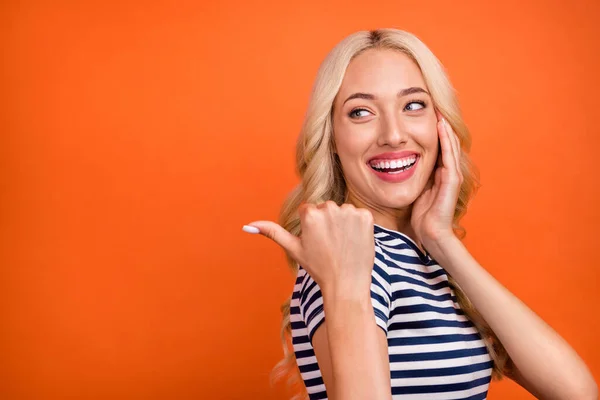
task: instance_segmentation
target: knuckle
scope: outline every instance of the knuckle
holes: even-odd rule
[[[302,221],[309,221],[313,219],[315,215],[318,211],[316,207],[314,206],[306,206],[303,211],[301,218]]]
[[[365,209],[360,209],[359,211],[358,209],[358,214],[361,219],[366,222],[371,222],[373,219],[372,213],[369,210]]]

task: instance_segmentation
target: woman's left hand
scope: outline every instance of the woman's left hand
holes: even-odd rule
[[[438,165],[432,174],[431,178],[422,193],[413,204],[411,219],[411,224],[418,240],[430,253],[434,253],[441,242],[455,236],[453,229],[453,220],[459,192],[463,181],[463,177],[460,168],[460,157],[461,151],[459,139],[450,126],[437,111],[438,121],[437,126],[441,149],[441,155],[442,165]]]

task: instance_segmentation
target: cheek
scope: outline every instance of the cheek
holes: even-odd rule
[[[363,129],[350,129],[347,127],[342,126],[334,131],[334,135],[335,147],[339,157],[344,162],[348,161],[351,162],[362,158],[371,145],[371,135]]]

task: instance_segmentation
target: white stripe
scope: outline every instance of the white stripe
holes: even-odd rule
[[[478,340],[474,340],[472,341],[463,341],[444,343],[438,343],[414,345],[405,345],[389,346],[389,354],[405,354],[426,353],[444,351],[448,351],[466,349],[471,349],[485,347],[484,341]]]
[[[301,374],[303,379],[305,380],[317,378],[321,377],[321,373],[320,370],[314,370],[316,371],[305,372]]]
[[[310,343],[311,342],[306,342],[304,343],[295,344],[293,345],[294,351],[312,350],[313,348]]]
[[[298,366],[302,366],[312,364],[317,363],[316,357],[314,356],[310,356],[312,357],[307,357],[297,358],[297,362]]]
[[[425,304],[441,308],[459,308],[461,307],[456,307],[454,302],[449,299],[441,301],[437,300],[432,300],[417,296],[413,296],[409,297],[403,297],[398,299],[393,302],[395,307],[401,306],[418,305]]]
[[[470,382],[480,378],[486,377],[491,374],[492,369],[487,369],[485,370],[477,371],[470,373],[456,375],[428,377],[408,378],[391,379],[392,387],[426,386],[427,385],[437,385],[461,383]]]
[[[471,389],[460,391],[449,392],[433,393],[412,394],[396,395],[392,396],[393,400],[452,400],[459,399],[476,395],[486,391],[490,384],[485,384]]]
[[[325,386],[324,384],[320,384],[315,386],[307,387],[307,392],[311,394],[315,394],[317,393],[324,392],[325,390]]]
[[[302,318],[300,314],[290,314],[290,322],[301,322],[302,320]]]
[[[307,329],[303,328],[304,329],[298,329],[292,330],[292,338],[305,336],[308,337],[308,333]]]
[[[390,330],[388,333],[388,338],[418,337],[425,336],[450,335],[457,334],[465,335],[477,333],[476,327],[432,327],[434,328],[412,329]]]
[[[391,318],[389,323],[400,322],[412,322],[416,321],[441,320],[450,321],[465,322],[469,320],[463,315],[451,314],[446,314],[433,311],[425,311],[427,312],[422,312],[402,314],[396,314]]]
[[[490,361],[489,355],[487,353],[482,355],[466,357],[437,360],[416,361],[396,362],[390,363],[390,370],[392,371],[399,370],[397,371],[406,370],[419,370],[454,367],[465,366]]]

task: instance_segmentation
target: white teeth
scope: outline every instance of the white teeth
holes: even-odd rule
[[[405,167],[411,168],[416,161],[417,156],[414,155],[407,158],[395,160],[381,161],[377,161],[371,164],[372,167],[381,170],[386,169],[407,168]],[[396,172],[388,172],[391,173],[398,173],[402,171],[398,171]]]

